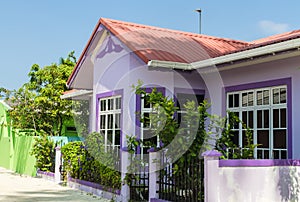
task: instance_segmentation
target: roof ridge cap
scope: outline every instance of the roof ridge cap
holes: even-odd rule
[[[243,44],[247,45],[245,44],[251,45],[252,43],[253,42],[243,41],[239,40],[213,36],[201,34],[194,33],[180,30],[175,30],[167,28],[163,28],[154,26],[141,24],[130,22],[106,18],[102,18],[99,20],[106,23],[108,21],[115,23],[127,25],[127,26],[138,27],[151,28],[149,29],[155,30],[167,32],[170,32],[176,34],[198,38],[202,38],[207,39],[217,40],[222,41],[220,40],[236,43]]]

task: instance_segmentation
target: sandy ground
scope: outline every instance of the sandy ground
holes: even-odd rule
[[[88,193],[77,190],[71,188],[58,185],[53,182],[40,178],[34,178],[26,176],[21,176],[10,171],[0,167],[0,201],[7,202],[58,202],[65,201],[80,202],[89,201],[108,202],[108,200],[94,196]]]

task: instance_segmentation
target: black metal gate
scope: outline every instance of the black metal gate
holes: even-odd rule
[[[158,180],[159,188],[158,193],[160,199],[171,201],[177,201],[184,202],[182,201],[195,202],[200,202],[204,201],[204,160],[197,157],[188,160],[188,159],[185,155],[173,163],[168,163],[166,156],[162,153],[161,162],[163,166],[164,164],[164,169],[160,170],[159,181]]]
[[[137,202],[148,201],[149,195],[149,173],[148,166],[143,166],[141,165],[139,169],[138,168],[139,172],[132,174],[131,173],[130,190],[130,201],[135,202]]]

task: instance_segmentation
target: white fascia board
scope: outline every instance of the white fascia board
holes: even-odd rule
[[[235,61],[250,58],[248,59],[258,56],[263,55],[270,54],[286,50],[300,47],[300,39],[295,39],[287,41],[278,43],[265,46],[252,49],[239,52],[226,55],[218,57],[192,63],[188,64],[186,63],[182,63],[166,61],[152,60],[148,62],[148,66],[151,67],[158,67],[174,69],[190,70],[195,69],[208,67],[224,63],[233,62]]]
[[[295,40],[291,40],[279,43],[269,45],[253,49],[231,54],[218,57],[202,61],[191,63],[193,69],[195,69],[207,67],[214,65],[236,61],[238,60],[250,58],[262,55],[275,53],[278,52],[286,50],[300,47],[300,39],[293,39]]]
[[[77,97],[85,95],[90,95],[94,92],[91,90],[79,90],[77,91],[65,94],[60,96],[61,99],[68,99]]]
[[[152,60],[148,62],[148,67],[158,67],[172,69],[177,69],[190,70],[192,68],[191,64],[187,63],[174,62],[168,61],[166,61]]]

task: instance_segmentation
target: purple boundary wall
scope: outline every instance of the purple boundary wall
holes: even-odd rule
[[[37,174],[44,175],[49,177],[53,177],[54,179],[54,173],[50,172],[47,172],[38,170],[37,173]]]
[[[160,199],[152,198],[151,197],[150,202],[170,202],[165,200]]]
[[[242,159],[238,160],[219,160],[219,167],[261,167],[280,166],[300,166],[300,160],[286,159],[288,160],[274,159],[255,159],[251,160]]]
[[[120,193],[121,193],[119,189],[114,190],[110,188],[106,188],[103,186],[99,184],[83,180],[76,179],[69,177],[68,180],[69,181],[77,183],[83,185],[96,189],[103,191],[111,192],[111,193],[115,194],[120,195]]]

